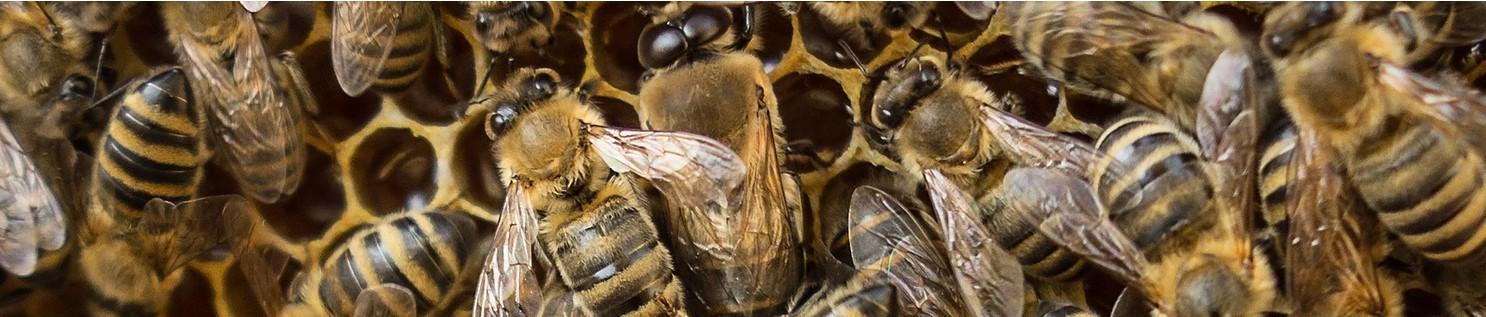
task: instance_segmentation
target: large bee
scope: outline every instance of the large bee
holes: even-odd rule
[[[431,58],[436,58],[440,61],[446,61],[442,25],[433,6],[427,3],[398,3],[343,2],[334,4],[333,28],[331,37],[333,69],[340,86],[348,95],[358,96],[368,89],[384,94],[396,94],[407,90],[418,80]]]
[[[354,232],[337,247],[314,261],[292,286],[290,302],[283,307],[282,316],[432,316],[447,315],[468,307],[468,297],[471,293],[478,259],[482,251],[474,221],[463,212],[435,210],[407,213],[385,219],[374,225]]]
[[[1091,170],[1098,157],[1096,149],[1084,142],[1046,130],[1005,111],[1014,107],[1012,99],[994,97],[982,84],[968,78],[956,67],[946,66],[938,56],[928,55],[908,58],[892,66],[874,92],[865,130],[874,147],[894,157],[912,179],[921,180],[926,170],[937,170],[957,188],[974,197],[981,219],[1000,246],[1017,257],[1027,274],[1040,280],[1035,285],[1043,295],[1081,304],[1084,300],[1080,277],[1086,264],[1077,255],[1062,248],[1038,233],[1034,226],[1012,212],[1002,211],[1001,205],[994,196],[1005,171],[1014,164],[1069,161],[1066,165]]]
[[[530,266],[535,250],[551,263],[565,289],[574,293],[574,302],[585,314],[605,316],[630,315],[648,316],[685,315],[683,286],[674,275],[670,251],[659,239],[659,232],[650,217],[652,205],[640,187],[646,178],[663,193],[671,204],[686,210],[707,210],[705,204],[737,205],[726,200],[742,185],[743,162],[724,146],[710,139],[687,133],[626,130],[606,127],[596,108],[581,102],[571,89],[559,87],[557,74],[549,69],[521,69],[484,103],[491,109],[486,121],[487,134],[495,141],[494,147],[508,192],[491,255],[482,276],[475,311],[482,316],[531,313],[537,293]]]
[[[800,238],[802,207],[798,178],[783,172],[783,129],[773,88],[759,58],[742,51],[760,41],[752,41],[751,21],[735,29],[733,19],[754,20],[746,4],[737,15],[723,7],[700,4],[673,3],[661,8],[640,36],[638,54],[648,73],[640,89],[638,110],[643,128],[693,133],[720,141],[742,158],[747,173],[739,190],[726,193],[726,204],[673,203],[667,218],[683,276],[698,303],[709,314],[761,314],[782,312],[799,283],[804,264]],[[729,281],[717,286],[714,280]]]
[[[1128,101],[1154,109],[1170,117],[1185,129],[1192,129],[1196,120],[1197,106],[1208,69],[1224,50],[1245,48],[1244,40],[1230,22],[1219,16],[1198,11],[1182,16],[1171,17],[1148,11],[1134,4],[1123,3],[1050,2],[1046,3],[1009,3],[1002,7],[995,18],[1010,34],[1024,57],[1047,77],[1061,82],[1078,92],[1118,102]]]
[[[299,130],[297,109],[287,102],[285,90],[275,75],[274,66],[252,14],[233,2],[163,4],[161,13],[173,42],[177,42],[177,54],[194,88],[192,92],[205,110],[211,123],[216,148],[236,176],[238,185],[248,196],[266,203],[275,202],[293,193],[300,183],[304,162],[303,144]]]
[[[1479,261],[1486,258],[1486,230],[1478,230],[1486,221],[1486,197],[1478,186],[1486,170],[1482,160],[1483,141],[1477,136],[1486,131],[1486,116],[1479,110],[1486,102],[1479,93],[1452,81],[1436,81],[1404,69],[1406,41],[1384,22],[1363,19],[1365,8],[1353,3],[1309,3],[1284,5],[1267,18],[1262,42],[1267,53],[1276,60],[1277,78],[1284,105],[1301,131],[1315,131],[1324,149],[1334,152],[1365,205],[1376,212],[1380,222],[1404,244],[1445,273],[1471,276]],[[1470,278],[1447,278],[1435,280],[1457,312],[1484,312],[1482,286]],[[1326,94],[1312,88],[1328,87]]]
[[[481,42],[486,49],[498,54],[518,54],[535,52],[538,48],[546,46],[553,41],[554,30],[562,16],[557,3],[537,1],[507,2],[495,2],[477,1],[469,4],[469,14],[475,18],[475,30]]]

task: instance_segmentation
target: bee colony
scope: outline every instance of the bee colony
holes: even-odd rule
[[[7,315],[345,316],[714,315],[865,316],[1417,316],[1486,314],[1486,237],[1485,144],[1486,6],[1473,3],[920,3],[262,2],[0,3],[0,212],[0,313]]]

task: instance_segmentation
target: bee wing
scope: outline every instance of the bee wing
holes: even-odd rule
[[[699,135],[681,132],[637,130],[589,125],[585,129],[587,138],[604,161],[615,171],[634,173],[653,182],[666,196],[668,200],[680,206],[700,210],[715,208],[714,204],[730,207],[740,202],[732,196],[742,183],[746,174],[743,162],[732,150],[715,140]]]
[[[1021,316],[1024,303],[1024,279],[1020,263],[994,241],[986,228],[976,219],[973,198],[958,187],[939,171],[931,169],[924,172],[925,182],[943,234],[949,257],[960,291],[973,313],[988,316]]]
[[[351,1],[334,4],[334,16],[332,27],[332,65],[337,79],[343,91],[352,96],[357,96],[369,88],[380,72],[394,45],[400,19],[405,12],[403,3],[388,3]]]
[[[1055,242],[1106,270],[1130,286],[1141,287],[1148,291],[1142,270],[1147,264],[1139,249],[1111,223],[1090,186],[1083,180],[1056,170],[1041,168],[1017,168],[1007,173],[1003,180],[1001,197],[1009,208],[1033,223],[1039,224],[1039,231]]]
[[[249,12],[253,13],[257,13],[269,4],[269,1],[239,1],[240,5]]]
[[[296,112],[285,101],[285,93],[276,81],[272,63],[251,16],[244,11],[235,16],[239,19],[238,47],[235,52],[232,72],[234,84],[230,100],[210,107],[219,136],[218,140],[227,153],[230,168],[237,177],[238,183],[251,198],[268,203],[275,202],[296,190],[300,182],[304,161]]]
[[[0,224],[0,265],[10,272],[20,276],[29,275],[34,269],[38,255],[38,248],[45,250],[55,250],[60,248],[66,240],[66,222],[61,205],[36,165],[23,149],[6,122],[0,120],[0,162],[0,207],[5,217]]]
[[[284,293],[279,284],[279,280],[287,271],[290,259],[286,257],[269,257],[266,249],[247,248],[238,254],[236,266],[246,278],[247,286],[257,300],[260,308],[268,315],[278,315],[281,310]]]
[[[219,195],[206,197],[175,204],[156,198],[146,203],[144,213],[141,218],[122,229],[122,236],[138,247],[142,253],[155,260],[154,267],[162,276],[174,271],[195,259],[215,249],[226,246],[228,250],[241,250],[241,245],[251,237],[255,222],[248,209],[246,201],[239,195]]]
[[[416,301],[412,291],[400,285],[387,283],[370,287],[359,292],[356,298],[354,311],[353,315],[357,317],[411,317],[416,316]]]
[[[1395,104],[1402,105],[1404,111],[1419,115],[1437,126],[1458,128],[1464,139],[1471,143],[1476,150],[1486,150],[1486,138],[1474,137],[1486,134],[1486,96],[1462,83],[1452,80],[1447,77],[1443,80],[1435,80],[1416,73],[1403,66],[1386,63],[1378,63],[1378,79],[1381,84],[1407,100]]]
[[[1286,288],[1295,304],[1297,314],[1310,315],[1330,309],[1344,309],[1357,312],[1381,312],[1392,311],[1380,285],[1380,274],[1375,263],[1380,260],[1371,252],[1379,247],[1381,233],[1375,230],[1380,227],[1373,218],[1359,214],[1366,210],[1346,187],[1344,174],[1332,167],[1337,163],[1323,152],[1313,131],[1302,130],[1291,164],[1294,182],[1290,194],[1297,198],[1288,202],[1287,211],[1290,222],[1290,244],[1285,260],[1287,269]],[[1367,307],[1325,307],[1331,298],[1349,298],[1346,305]]]
[[[996,3],[991,1],[956,1],[954,3],[959,10],[975,20],[985,20],[991,17],[996,9]]]
[[[1087,142],[1054,132],[1030,122],[1018,116],[990,106],[982,106],[980,119],[996,140],[998,148],[1015,162],[1024,166],[1053,168],[1075,175],[1092,175],[1096,172],[1118,175],[1124,173],[1127,169],[1120,166],[1112,166],[1101,171],[1096,171],[1096,164],[1102,161],[1113,162],[1102,153]],[[1117,177],[1108,177],[1105,179],[1117,179]]]
[[[849,245],[853,266],[862,274],[876,275],[897,287],[900,303],[913,303],[914,307],[902,307],[910,311],[907,315],[913,315],[912,311],[939,312],[943,315],[945,310],[952,311],[961,307],[960,296],[948,296],[958,288],[941,279],[950,268],[942,249],[938,248],[913,213],[890,195],[872,186],[861,186],[853,192],[849,209]]]
[[[525,197],[524,188],[519,182],[514,182],[508,189],[504,205],[491,241],[491,251],[480,274],[475,297],[474,315],[482,317],[535,315],[540,309],[542,290],[534,269],[533,247],[536,243],[538,226],[536,213]]]
[[[276,77],[288,91],[286,91],[291,97],[292,109],[302,109],[312,114],[318,114],[320,110],[312,90],[310,88],[309,82],[304,72],[297,59],[297,55],[291,51],[286,51],[280,53],[275,60],[276,69],[279,71]]]
[[[1169,95],[1160,91],[1160,83],[1146,68],[1145,54],[1156,49],[1154,44],[1173,39],[1183,39],[1191,45],[1206,45],[1205,41],[1216,41],[1215,36],[1166,17],[1151,13],[1129,3],[1101,2],[1055,2],[1029,3],[1011,2],[1002,5],[998,13],[1007,15],[1010,31],[1019,50],[1047,76],[1093,95],[1116,101],[1132,100],[1141,105],[1160,108],[1172,105]]]
[[[1261,127],[1257,91],[1252,85],[1255,81],[1250,58],[1240,50],[1227,50],[1220,55],[1208,72],[1199,106],[1195,131],[1204,156],[1214,163],[1216,194],[1221,202],[1220,217],[1231,233],[1243,233],[1249,231],[1248,218],[1257,206],[1252,198],[1257,170],[1257,148]]]

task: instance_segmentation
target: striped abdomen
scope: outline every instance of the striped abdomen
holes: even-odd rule
[[[409,88],[421,75],[425,64],[433,53],[436,34],[434,28],[439,26],[432,7],[428,3],[407,3],[402,5],[403,12],[396,26],[397,32],[392,41],[392,46],[371,88],[381,93],[399,93]],[[374,60],[381,56],[361,56],[362,60]],[[373,54],[374,52],[354,51],[363,54]]]
[[[333,316],[350,315],[362,290],[386,283],[395,284],[406,288],[413,293],[419,312],[436,311],[438,303],[446,302],[446,296],[465,291],[456,288],[466,276],[459,275],[469,259],[479,259],[472,256],[479,238],[473,221],[462,213],[448,212],[423,212],[404,215],[358,232],[325,258],[321,268],[320,280],[311,282],[312,291],[304,295],[316,297]]]
[[[1259,178],[1259,193],[1262,200],[1263,218],[1268,225],[1280,228],[1289,227],[1284,223],[1287,218],[1285,209],[1289,196],[1292,170],[1291,165],[1293,153],[1298,140],[1295,125],[1287,120],[1269,131],[1262,137],[1260,145]]]
[[[848,316],[865,317],[879,317],[898,316],[898,311],[896,301],[895,289],[889,285],[858,286],[848,285],[832,291],[823,298],[806,305],[801,311],[793,315],[801,317],[844,317]]]
[[[1038,231],[1037,224],[1030,223],[1022,216],[1006,208],[991,208],[980,213],[987,228],[999,246],[1015,256],[1028,275],[1045,281],[1066,282],[1074,281],[1081,276],[1085,268],[1085,261],[1078,255],[1061,246]]]
[[[1421,122],[1415,122],[1406,117],[1394,116],[1385,121],[1375,133],[1358,136],[1361,146],[1353,153],[1344,153],[1351,181],[1369,206],[1378,213],[1380,221],[1409,246],[1431,260],[1453,262],[1479,259],[1486,237],[1486,193],[1482,186],[1483,165],[1481,155],[1468,148],[1464,140],[1454,138],[1437,127]]]
[[[560,226],[556,232],[542,233],[540,239],[547,247],[563,283],[576,294],[576,302],[593,316],[665,316],[677,313],[683,305],[682,286],[674,274],[669,250],[659,242],[657,230],[646,211],[633,200],[622,196],[609,196],[594,208],[583,212],[578,218]]]
[[[97,158],[97,168],[94,183],[96,199],[114,214],[132,218],[138,216],[145,203],[155,197],[177,203],[190,199],[194,194],[201,179],[200,170],[207,157],[200,143],[201,125],[184,76],[180,69],[171,69],[140,83],[125,95],[103,137]]]
[[[847,285],[869,285],[880,284],[893,286],[899,312],[903,316],[957,316],[966,315],[965,307],[954,280],[949,275],[952,269],[943,244],[930,238],[927,228],[905,208],[898,210],[852,210],[851,228],[847,232],[852,265],[858,272],[847,281]],[[863,193],[859,188],[857,194]]]
[[[1110,216],[1125,235],[1144,251],[1163,245],[1164,238],[1176,232],[1199,215],[1211,199],[1213,190],[1208,182],[1202,169],[1200,149],[1194,139],[1182,131],[1173,123],[1155,115],[1137,115],[1120,120],[1108,127],[1095,146],[1109,158],[1100,162],[1092,181],[1097,193],[1110,211]],[[1112,168],[1115,173],[1106,173]]]

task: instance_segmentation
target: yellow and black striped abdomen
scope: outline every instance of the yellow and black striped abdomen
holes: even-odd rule
[[[1378,213],[1380,221],[1407,245],[1431,260],[1453,262],[1480,259],[1486,238],[1486,190],[1482,188],[1483,163],[1480,154],[1468,148],[1465,141],[1451,136],[1438,127],[1419,122],[1412,122],[1408,117],[1391,117],[1377,133],[1361,136],[1361,147],[1347,157],[1348,172],[1366,204]]]
[[[1198,216],[1207,205],[1213,191],[1202,169],[1200,149],[1194,139],[1171,122],[1154,115],[1138,115],[1123,119],[1111,125],[1098,140],[1096,147],[1109,158],[1098,163],[1093,183],[1096,191],[1110,211],[1110,215],[1123,233],[1144,250],[1150,250]],[[1115,173],[1106,173],[1112,168],[1117,168]]]
[[[682,286],[674,274],[669,250],[659,242],[657,229],[646,212],[631,199],[621,196],[608,196],[582,215],[551,233],[543,233],[540,240],[546,245],[564,284],[576,294],[577,302],[594,316],[667,316],[678,312],[683,305]]]
[[[98,151],[94,191],[103,206],[116,215],[135,217],[149,200],[156,198],[178,203],[189,199],[194,195],[201,178],[200,169],[207,157],[201,145],[201,124],[185,78],[180,69],[170,69],[140,83],[125,95],[105,133]]]
[[[473,221],[462,213],[446,212],[424,212],[404,215],[359,232],[344,242],[341,248],[331,253],[322,265],[322,280],[311,286],[327,311],[337,316],[349,315],[354,310],[356,298],[364,289],[388,283],[404,287],[412,292],[420,312],[432,311],[451,294],[462,290],[454,289],[465,277],[460,274],[475,251],[479,238]]]
[[[898,315],[895,288],[890,285],[870,285],[864,286],[848,284],[832,291],[824,297],[807,305],[793,316],[808,317],[885,317]]]
[[[1258,189],[1262,200],[1263,218],[1268,225],[1277,227],[1282,229],[1288,227],[1285,223],[1287,217],[1285,210],[1291,188],[1292,177],[1291,164],[1294,150],[1298,139],[1295,125],[1287,121],[1279,124],[1264,135],[1260,144],[1260,156],[1259,167],[1260,171]]]
[[[438,27],[432,7],[426,3],[403,3],[402,14],[396,26],[398,32],[392,39],[391,48],[372,86],[375,91],[386,93],[399,93],[409,88],[420,76],[426,63],[433,52],[436,34],[434,28]],[[365,56],[364,58],[370,60],[379,56]],[[367,54],[373,52],[357,52]]]
[[[1085,268],[1085,261],[1078,255],[1066,249],[1038,231],[1036,224],[1029,222],[1022,216],[1009,209],[1003,208],[990,208],[995,210],[983,211],[981,214],[988,230],[999,246],[1015,256],[1027,274],[1035,278],[1046,281],[1065,282],[1074,281],[1081,276]]]

